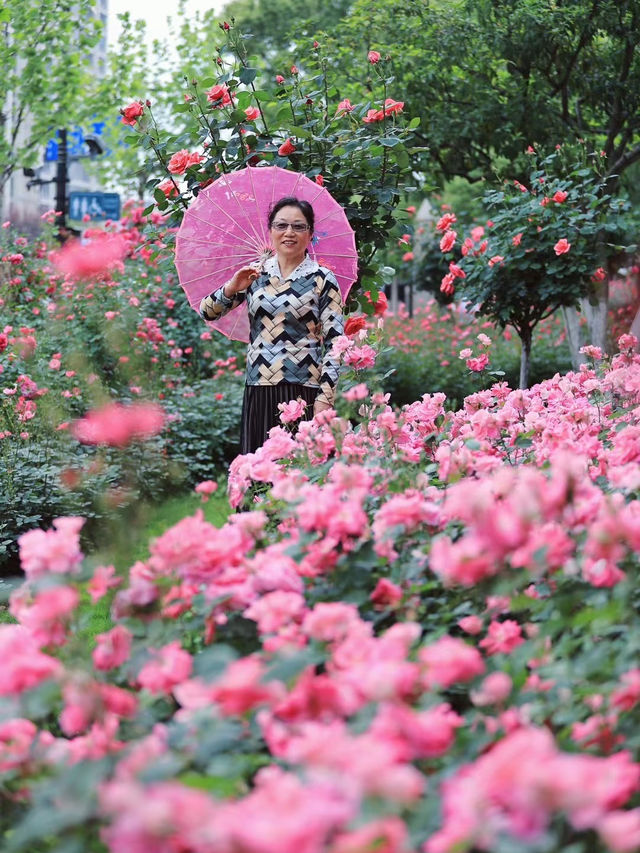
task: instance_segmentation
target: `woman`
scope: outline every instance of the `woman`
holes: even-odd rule
[[[267,260],[260,271],[250,265],[239,269],[229,282],[201,301],[200,312],[205,319],[215,321],[246,299],[250,324],[250,340],[247,353],[247,367],[241,431],[241,453],[253,452],[264,443],[271,428],[280,423],[278,404],[301,398],[307,405],[307,418],[332,407],[339,370],[338,361],[331,353],[332,340],[343,333],[342,297],[336,278],[330,270],[320,266],[308,256],[307,249],[313,235],[314,211],[308,202],[292,197],[285,197],[276,202],[269,211],[268,222],[271,243],[276,254]]]

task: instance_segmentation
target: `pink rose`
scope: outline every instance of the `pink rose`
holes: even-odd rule
[[[487,676],[482,683],[478,690],[471,691],[471,699],[474,705],[478,707],[503,703],[510,694],[512,687],[512,680],[508,674],[503,672],[494,672]]]
[[[380,578],[369,598],[377,609],[384,609],[388,607],[392,607],[402,600],[403,593],[401,588],[387,578]]]
[[[213,108],[220,108],[230,104],[232,100],[227,86],[223,84],[213,85],[206,93],[208,102],[212,104]]]
[[[281,75],[277,75],[275,79],[277,84],[281,85],[282,84],[285,82],[285,78]]]
[[[565,238],[561,238],[554,246],[554,250],[557,256],[559,256],[570,251],[571,245]]]
[[[509,654],[516,647],[524,642],[520,626],[516,621],[507,619],[501,622],[497,621],[492,621],[489,626],[487,637],[481,641],[479,645],[486,650],[488,655],[499,653]]]
[[[450,213],[445,213],[439,220],[436,225],[436,230],[443,233],[449,230],[449,229],[457,220],[456,214]]]
[[[565,201],[568,195],[566,191],[557,190],[552,197],[552,200],[557,203],[561,203]]]
[[[94,665],[98,670],[106,671],[119,666],[130,657],[133,635],[122,625],[117,625],[108,632],[97,635],[95,639],[97,644],[92,654]]]
[[[157,188],[168,198],[176,197],[178,195],[178,191],[175,184],[173,180],[167,179],[159,184]]]
[[[182,174],[187,167],[189,155],[188,151],[183,149],[175,153],[170,159],[168,165],[168,171],[174,174]]]
[[[466,364],[468,369],[474,372],[481,372],[487,365],[489,361],[489,357],[485,352],[483,354],[477,357],[467,359]]]
[[[381,60],[381,55],[378,51],[370,50],[367,55],[368,61],[372,64],[376,64]]]
[[[306,407],[305,401],[300,398],[279,404],[278,403],[278,408],[281,413],[279,419],[284,424],[293,422],[303,417],[305,413]]]
[[[344,114],[353,111],[354,107],[348,98],[344,98],[338,105],[337,110],[337,114]]]
[[[256,120],[259,116],[260,112],[259,108],[255,107],[249,107],[244,111],[248,121],[252,121]]]
[[[363,123],[371,123],[381,121],[384,119],[384,114],[382,110],[369,109],[365,117],[362,118]]]
[[[452,249],[455,244],[457,236],[457,232],[453,230],[447,230],[443,236],[440,241],[440,249],[443,253],[447,253]]]
[[[443,278],[441,282],[440,289],[441,292],[447,295],[452,295],[455,289],[454,285],[455,277],[452,273],[447,273]]]

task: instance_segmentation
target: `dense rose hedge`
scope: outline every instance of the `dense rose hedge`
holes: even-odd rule
[[[82,556],[79,544],[82,518],[59,518],[51,529],[28,531],[19,542],[26,583],[12,595],[11,612],[19,623],[1,626],[0,762],[6,851],[107,850],[113,853],[445,853],[457,851],[635,851],[640,845],[638,553],[640,549],[640,359],[627,336],[612,361],[590,349],[591,365],[521,392],[501,384],[469,396],[458,411],[446,412],[443,395],[427,395],[395,412],[360,380],[344,393],[345,417],[328,412],[300,425],[296,437],[278,427],[258,453],[234,459],[228,476],[231,504],[242,509],[217,530],[196,512],[150,543],[148,558],[120,576]],[[110,608],[111,627],[87,643],[88,600]],[[365,330],[339,342],[345,362],[358,365],[370,356]]]
[[[105,519],[115,512],[131,515],[132,507],[186,489],[211,476],[213,467],[221,471],[237,451],[244,349],[211,332],[186,302],[164,242],[168,232],[160,216],[143,217],[141,207],[129,204],[121,221],[104,231],[94,231],[84,246],[73,242],[62,249],[47,231],[40,239],[27,239],[10,226],[0,229],[0,534],[0,574],[15,562],[17,535],[36,524],[47,525],[58,515],[82,514],[87,519],[83,537],[95,543]],[[153,440],[121,446],[82,441],[71,425],[89,411],[117,402],[127,406],[151,403],[162,406],[165,416],[164,428]]]

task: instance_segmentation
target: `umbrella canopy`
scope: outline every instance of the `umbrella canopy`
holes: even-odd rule
[[[282,197],[292,196],[310,203],[315,211],[314,235],[308,248],[309,256],[334,273],[344,299],[357,276],[357,256],[354,233],[342,208],[327,190],[300,173],[273,166],[247,167],[221,176],[200,192],[185,214],[177,235],[175,261],[180,282],[191,306],[198,310],[201,299],[225,284],[241,266],[259,265],[267,253],[271,253],[267,220],[270,207]],[[245,303],[211,325],[231,339],[249,341],[249,324]]]

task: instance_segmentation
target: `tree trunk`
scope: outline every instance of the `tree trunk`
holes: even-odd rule
[[[608,337],[609,281],[607,277],[604,281],[595,284],[591,298],[581,298],[580,303],[580,311],[572,307],[562,307],[573,370],[578,370],[581,363],[585,363],[585,358],[578,352],[581,347],[588,344],[600,347],[603,352],[607,352],[609,343]],[[581,313],[586,320],[586,326],[579,323]],[[614,272],[610,267],[609,274],[613,276]]]
[[[572,368],[575,371],[579,370],[580,364],[586,361],[585,356],[581,355],[579,351],[584,344],[584,332],[580,322],[581,313],[576,308],[564,306],[562,310],[567,338],[570,351]]]
[[[587,320],[587,327],[589,331],[589,339],[587,343],[599,347],[603,352],[607,352],[608,348],[607,324],[608,318],[609,288],[608,278],[596,285],[594,295],[591,300],[585,299],[580,301]]]
[[[520,379],[519,384],[519,389],[526,389],[528,385],[531,352],[532,334],[532,330],[529,328],[520,331],[521,345]]]

